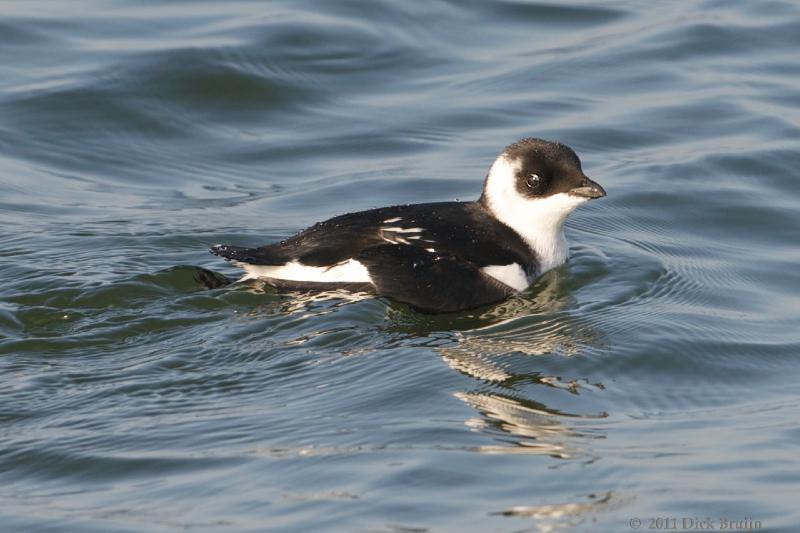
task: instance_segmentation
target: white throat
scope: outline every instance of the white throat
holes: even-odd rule
[[[488,208],[496,218],[517,232],[535,253],[540,261],[540,274],[563,264],[568,259],[568,249],[563,228],[567,216],[587,199],[560,193],[544,198],[533,199],[522,196],[516,189],[516,176],[520,168],[520,161],[510,160],[502,153],[491,167],[486,183],[484,193]]]

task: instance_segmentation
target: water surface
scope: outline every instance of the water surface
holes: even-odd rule
[[[798,521],[800,268],[800,150],[800,6],[780,1],[595,2],[201,1],[0,1],[0,488],[0,522],[8,531],[563,531],[631,531],[631,519],[664,518],[760,521],[760,531],[792,531]],[[567,224],[572,260],[508,302],[459,315],[429,316],[383,300],[279,295],[255,282],[206,290],[198,266],[235,278],[236,269],[206,254],[211,243],[260,245],[339,213],[398,203],[476,198],[487,167],[505,145],[526,135],[562,140],[578,151],[587,174],[605,186],[609,197],[577,210]]]

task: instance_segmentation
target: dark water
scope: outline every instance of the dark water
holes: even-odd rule
[[[647,531],[659,516],[684,531],[684,519],[749,520],[763,531],[797,531],[800,367],[800,5],[781,1],[593,2],[230,1],[0,1],[0,529],[11,531],[630,531],[633,518]],[[265,244],[334,214],[388,204],[476,197],[490,160],[509,142],[531,134],[571,144],[610,196],[578,210],[567,223],[572,260],[517,298],[492,308],[454,316],[423,316],[384,301],[280,296],[253,284],[206,290],[198,280],[197,265],[235,277],[237,270],[206,254],[208,244]]]

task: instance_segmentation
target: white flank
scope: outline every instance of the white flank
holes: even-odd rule
[[[530,281],[522,267],[516,263],[501,266],[495,265],[481,268],[482,272],[513,288],[518,291],[523,291],[530,285]]]
[[[383,221],[383,223],[393,223],[402,220],[402,217],[395,217]]]
[[[255,265],[244,263],[238,263],[247,273],[240,281],[259,278],[269,278],[293,281],[324,282],[338,282],[342,283],[361,282],[372,282],[368,272],[364,265],[353,259],[327,267],[315,267],[302,264],[298,262],[290,262],[283,265]]]
[[[516,175],[520,168],[520,161],[510,160],[503,154],[496,159],[490,170],[485,189],[489,208],[497,219],[513,229],[522,237],[541,260],[539,275],[562,264],[568,259],[568,248],[564,234],[563,226],[567,216],[588,199],[560,193],[544,198],[531,199],[523,196],[516,190]]]

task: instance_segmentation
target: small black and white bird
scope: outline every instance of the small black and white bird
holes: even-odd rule
[[[578,156],[567,145],[528,137],[508,146],[497,158],[488,172],[481,197],[474,202],[447,202],[392,206],[343,215],[318,223],[286,240],[257,248],[215,245],[210,252],[234,262],[246,271],[245,279],[260,278],[278,289],[299,290],[319,290],[340,289],[369,292],[403,302],[427,312],[450,312],[468,309],[499,301],[525,289],[542,274],[564,263],[569,255],[563,227],[568,215],[582,203],[607,195],[603,188],[584,174]]]

